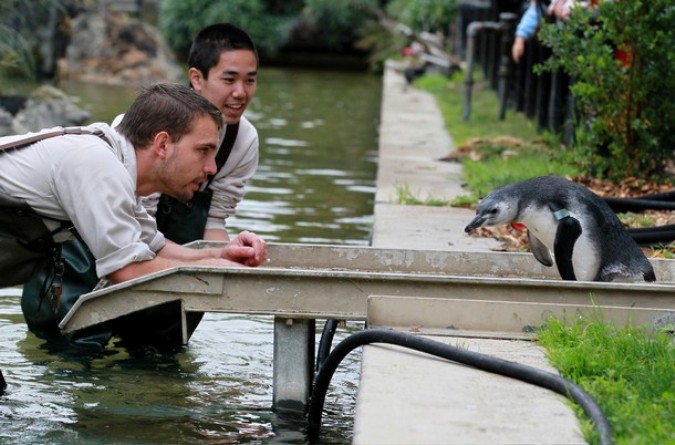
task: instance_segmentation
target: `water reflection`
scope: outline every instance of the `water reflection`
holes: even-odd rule
[[[239,230],[246,228],[251,229],[271,240],[290,242],[368,245],[372,216],[377,149],[377,129],[380,101],[380,78],[360,74],[278,70],[262,71],[257,97],[250,106],[248,116],[258,129],[261,137],[261,165],[231,226]]]
[[[19,305],[19,288],[0,289],[0,366],[10,386],[6,395],[0,398],[0,443],[25,444],[139,444],[306,443],[304,419],[280,418],[271,411],[273,339],[272,317],[223,314],[207,314],[182,353],[166,355],[147,350],[133,351],[113,345],[101,356],[80,356],[67,352],[57,353],[27,331]],[[368,245],[372,219],[381,79],[363,74],[271,69],[261,69],[258,96],[251,105],[248,115],[258,129],[261,141],[261,165],[235,218],[228,224],[233,232],[245,229],[255,231],[272,241]],[[327,396],[321,443],[349,443],[360,358],[357,351],[349,355],[334,376]],[[62,88],[80,97],[82,106],[94,114],[92,120],[109,121],[129,105],[137,93],[135,88],[107,87],[88,85],[67,85]],[[335,343],[363,325],[355,321],[338,330]]]

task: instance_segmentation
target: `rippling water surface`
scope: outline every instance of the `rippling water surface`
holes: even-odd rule
[[[280,417],[271,411],[272,391],[273,323],[272,317],[223,314],[207,314],[184,351],[176,354],[162,354],[148,350],[133,351],[111,344],[104,353],[94,356],[75,355],[46,344],[26,330],[19,304],[20,288],[0,289],[0,368],[9,384],[7,393],[0,398],[0,444],[150,444],[307,443],[303,420]],[[259,131],[261,142],[261,165],[235,218],[229,224],[231,232],[248,229],[276,242],[368,245],[372,220],[381,83],[378,77],[357,73],[271,69],[261,69],[258,93],[247,114]],[[335,374],[327,397],[321,439],[321,443],[349,443],[360,360],[358,351],[349,355]],[[81,105],[92,112],[94,120],[108,121],[126,108],[135,95],[135,89],[68,84],[62,88],[81,97]],[[337,332],[335,343],[363,325],[357,322],[349,322]],[[322,321],[318,321],[317,332],[321,333]]]

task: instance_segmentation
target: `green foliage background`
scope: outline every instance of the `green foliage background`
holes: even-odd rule
[[[287,41],[291,29],[297,18],[293,11],[287,12],[282,10],[280,14],[270,12],[266,3],[260,0],[232,0],[215,2],[211,0],[162,0],[159,5],[159,15],[158,26],[172,48],[182,54],[187,53],[191,41],[201,29],[211,24],[221,22],[231,22],[247,30],[261,52],[274,53]]]
[[[457,11],[457,0],[419,0],[415,1],[403,0],[392,0],[387,7],[387,13],[415,31],[440,32],[447,35],[454,24]]]
[[[40,51],[41,39],[45,39],[44,28],[34,25],[40,23],[46,23],[50,18],[50,14],[58,14],[63,10],[64,6],[60,0],[34,0],[30,3],[23,0],[1,0],[0,5],[0,78],[4,75],[13,75],[27,77],[33,80],[39,76],[39,66],[42,56]]]
[[[675,78],[672,74],[675,70],[675,7],[672,0],[633,0],[601,3],[597,11],[577,9],[563,27],[553,24],[545,25],[540,32],[541,41],[552,49],[554,55],[544,64],[545,69],[563,69],[575,80],[571,88],[580,109],[576,124],[577,142],[574,147],[574,158],[582,165],[590,165],[592,175],[614,179],[632,176],[646,178],[662,172],[667,161],[673,158],[675,143]],[[617,59],[617,50],[631,55],[633,61],[627,65]]]

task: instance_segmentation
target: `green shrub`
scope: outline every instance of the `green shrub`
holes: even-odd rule
[[[192,40],[203,27],[220,22],[230,22],[245,29],[251,36],[260,52],[274,54],[288,39],[290,30],[297,19],[289,13],[279,15],[268,12],[265,1],[259,0],[233,0],[223,1],[201,0],[161,0],[159,7],[159,27],[171,47],[181,54],[186,54]]]
[[[616,179],[632,176],[643,178],[662,173],[667,161],[672,159],[675,142],[673,127],[675,120],[675,76],[671,75],[675,68],[675,25],[675,8],[670,0],[633,0],[602,3],[597,10],[576,9],[563,27],[552,24],[544,25],[539,35],[543,43],[552,49],[553,55],[542,67],[549,70],[563,69],[574,81],[571,89],[578,106],[576,128],[577,140],[573,149],[578,160],[589,167],[591,175]],[[618,55],[623,51],[632,61],[623,64]]]
[[[345,0],[341,1],[329,0],[306,0],[303,15],[304,19],[310,22],[317,29],[321,30],[320,37],[322,41],[326,46],[336,50],[351,50],[359,37],[359,31],[363,26],[374,18],[374,12],[379,2],[375,0]]]
[[[457,0],[392,0],[387,7],[387,13],[416,32],[424,31],[431,32],[439,32],[447,36],[452,25],[454,25],[457,8]]]
[[[54,66],[44,66],[44,61],[46,57],[45,48],[49,48],[48,42],[55,37],[56,28],[43,25],[49,23],[50,15],[61,16],[65,9],[64,0],[34,0],[30,3],[23,0],[1,0],[0,5],[0,76],[28,78],[33,81],[45,76],[52,70]],[[44,26],[34,26],[39,23]],[[55,57],[52,52],[51,57]]]

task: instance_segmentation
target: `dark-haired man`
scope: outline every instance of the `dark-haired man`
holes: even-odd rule
[[[220,112],[208,101],[188,88],[177,84],[159,84],[142,91],[116,128],[103,124],[93,124],[76,132],[60,129],[44,130],[35,134],[11,136],[0,139],[0,146],[16,143],[0,153],[0,198],[27,206],[43,219],[47,230],[53,231],[53,237],[62,240],[74,232],[88,247],[95,257],[97,275],[116,283],[181,264],[197,264],[229,266],[247,264],[253,266],[261,264],[267,257],[266,242],[246,231],[223,248],[191,249],[176,245],[168,245],[139,200],[140,196],[158,192],[188,201],[209,175],[215,173],[215,155],[222,118]],[[13,256],[3,253],[3,264],[10,268]],[[12,284],[12,277],[5,276],[5,284]],[[4,230],[5,239],[10,238],[11,230]],[[38,136],[33,140],[27,140],[26,136]]]
[[[251,38],[244,30],[230,23],[217,23],[201,30],[191,44],[188,60],[188,77],[192,88],[215,105],[222,113],[225,127],[220,136],[220,156],[226,159],[208,185],[204,184],[201,190],[205,195],[200,203],[192,203],[190,209],[203,204],[208,210],[208,218],[202,222],[204,226],[195,227],[189,234],[184,230],[173,230],[177,226],[181,227],[179,213],[186,210],[174,201],[160,201],[157,217],[159,227],[165,231],[168,238],[183,243],[202,238],[209,240],[229,240],[229,235],[226,228],[226,219],[234,214],[236,207],[243,197],[245,185],[256,172],[259,158],[259,141],[256,129],[243,115],[255,95],[259,62],[256,48]],[[154,211],[158,196],[153,196],[146,203],[150,211]]]
[[[188,77],[193,90],[216,106],[221,113],[224,124],[220,129],[217,146],[216,169],[200,185],[191,199],[164,193],[149,194],[141,200],[149,214],[156,217],[157,227],[165,236],[167,246],[186,243],[199,239],[226,241],[230,240],[225,221],[235,213],[236,207],[243,197],[245,185],[257,170],[259,141],[256,128],[242,115],[255,95],[257,83],[258,53],[250,36],[240,28],[230,23],[218,23],[204,28],[193,40],[188,59]],[[24,286],[22,301],[23,312],[30,329],[39,335],[48,334],[63,317],[81,294],[89,292],[96,286],[101,276],[95,271],[92,255],[83,243],[75,241],[64,244],[65,271],[63,279],[63,296],[56,312],[40,304],[47,273],[46,269]],[[123,323],[130,328],[123,331],[124,335],[138,339],[158,336],[158,342],[174,343],[181,326],[170,319],[176,310],[155,310],[150,323],[147,317],[140,323]],[[190,329],[194,329],[201,318],[200,314],[193,313]],[[113,123],[113,127],[119,125],[127,115],[119,115]],[[141,332],[130,331],[134,324],[145,329]],[[248,232],[243,232],[243,236],[253,236],[259,242],[263,240]],[[159,326],[162,318],[170,318],[164,326]],[[250,263],[242,262],[247,265],[258,265],[256,258]],[[139,316],[150,315],[151,310]]]

